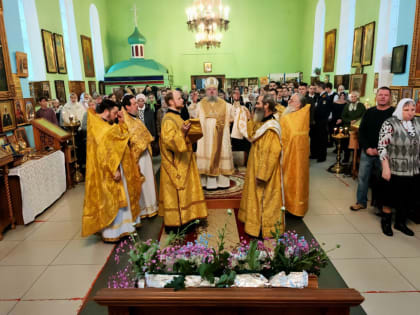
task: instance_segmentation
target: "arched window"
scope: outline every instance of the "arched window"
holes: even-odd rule
[[[341,0],[340,26],[339,30],[338,41],[338,50],[337,63],[336,74],[345,74],[350,73],[351,68],[352,54],[353,32],[355,20],[355,14],[356,0]]]
[[[324,38],[325,16],[325,0],[319,0],[316,9],[314,27],[313,53],[312,64],[312,72],[316,68],[322,68],[322,58],[324,42]]]
[[[66,55],[69,80],[82,80],[81,64],[80,60],[79,49],[79,40],[77,34],[75,23],[73,4],[72,0],[60,0],[60,10],[62,22],[63,30],[64,44]]]
[[[90,24],[92,40],[93,47],[94,63],[95,68],[96,72],[96,79],[99,81],[104,80],[104,76],[105,72],[104,67],[104,62],[102,45],[100,25],[98,10],[94,4],[91,4],[90,9]]]
[[[35,0],[19,0],[18,4],[19,8],[20,25],[21,25],[24,49],[28,57],[28,81],[42,81],[46,80],[46,69],[40,29],[38,19]]]
[[[398,17],[400,0],[381,0],[380,5],[378,24],[378,30],[376,43],[375,66],[375,72],[381,72],[380,65],[381,67],[381,61],[384,56],[392,53],[392,49],[395,45],[397,40],[398,22]]]

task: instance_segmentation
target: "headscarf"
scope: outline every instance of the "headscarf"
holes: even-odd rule
[[[409,121],[403,120],[403,109],[406,105],[407,103],[411,103],[414,105],[415,103],[413,99],[408,98],[404,98],[399,101],[399,102],[394,112],[393,111],[393,116],[397,117],[402,123],[404,127],[410,135],[414,137],[416,133],[415,134],[415,129],[412,123],[412,121]]]
[[[137,102],[139,99],[142,99],[146,102],[147,99],[145,95],[141,93],[139,94],[137,94],[136,99]]]

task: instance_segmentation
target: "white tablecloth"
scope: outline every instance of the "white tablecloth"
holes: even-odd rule
[[[19,176],[22,200],[22,208],[24,225],[34,221],[35,217],[42,212],[57,200],[66,190],[65,157],[63,151],[57,151],[38,160],[32,160],[9,170],[9,176]]]

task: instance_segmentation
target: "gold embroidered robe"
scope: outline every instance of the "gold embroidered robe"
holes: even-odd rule
[[[145,150],[149,150],[150,155],[152,155],[151,144],[154,139],[150,133],[147,128],[140,119],[134,119],[124,108],[122,109],[124,116],[124,120],[128,128],[129,136],[129,146],[133,157],[136,162],[138,162],[142,154]]]
[[[219,98],[213,103],[204,98],[197,105],[197,112],[201,125],[203,133],[203,137],[197,142],[197,164],[199,173],[208,176],[231,175],[234,170],[232,151],[230,136],[230,123],[233,119],[232,105]]]
[[[252,144],[249,156],[245,181],[239,212],[239,220],[245,223],[245,232],[251,236],[258,237],[261,231],[263,237],[271,237],[271,232],[274,231],[275,224],[280,220],[282,224],[282,230],[284,230],[284,214],[282,210],[281,174],[280,157],[281,153],[280,130],[279,123],[274,118],[262,124],[254,134],[252,140]]]
[[[184,123],[180,115],[169,110],[162,120],[160,143],[161,157],[161,165],[159,201],[159,215],[164,217],[164,222],[165,226],[181,226],[195,219],[203,218],[207,217],[207,208],[202,189],[196,162],[193,153],[192,145],[189,139],[185,137],[181,130],[181,128]]]
[[[116,182],[112,179],[120,164],[123,168],[130,200],[131,210],[133,219],[138,217],[140,211],[139,204],[141,189],[141,177],[135,162],[130,152],[128,145],[129,136],[127,127],[124,123],[111,125],[107,122],[103,121],[93,110],[88,110],[87,138],[85,195],[82,222],[82,236],[87,236],[100,231],[111,224],[117,215],[120,208],[128,206],[122,181]]]
[[[309,189],[309,157],[310,153],[309,134],[310,105],[308,104],[299,110],[288,114],[284,116],[280,119],[280,123],[282,132],[283,158],[283,175],[285,191],[285,206],[287,211],[294,215],[303,217],[306,213],[308,209]]]

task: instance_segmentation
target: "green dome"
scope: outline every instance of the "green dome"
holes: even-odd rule
[[[131,45],[140,44],[144,44],[146,43],[146,39],[139,31],[137,27],[136,26],[134,32],[130,35],[128,39],[128,43]]]
[[[126,60],[113,65],[110,68],[105,76],[106,77],[131,76],[142,75],[160,75],[168,73],[167,69],[161,64],[157,62],[152,59],[129,59],[131,60]]]

